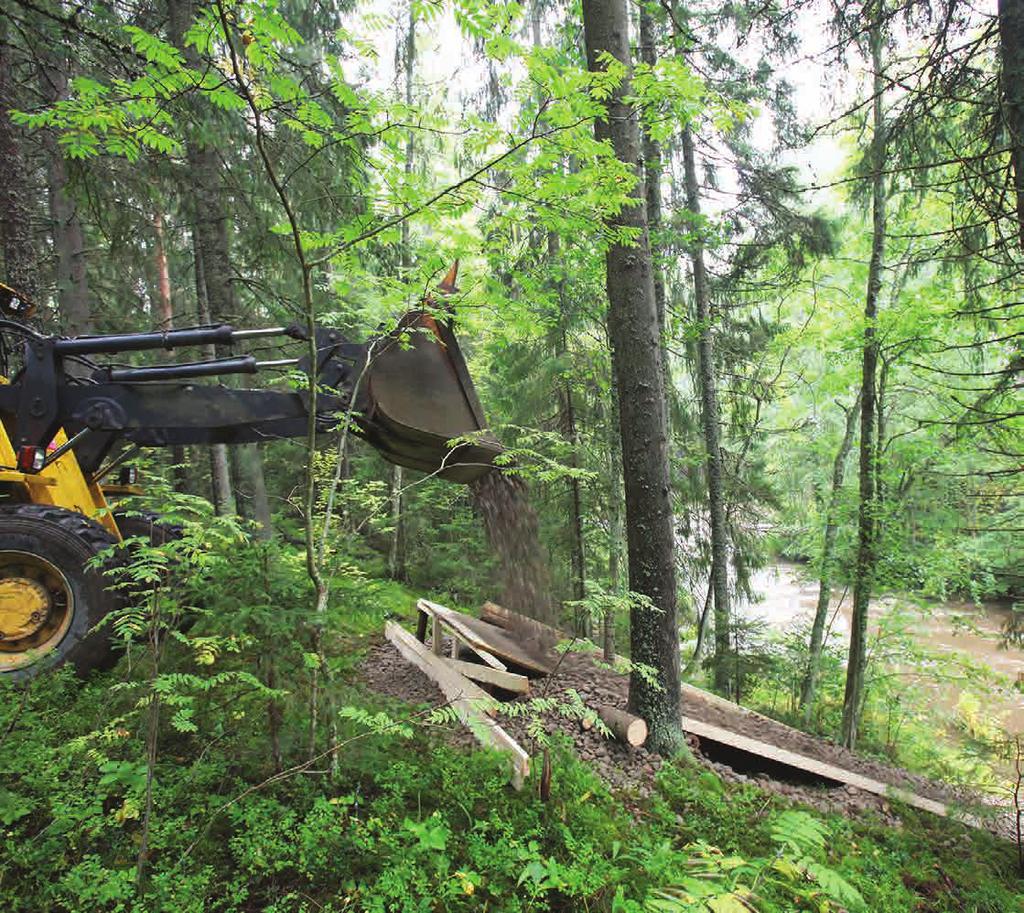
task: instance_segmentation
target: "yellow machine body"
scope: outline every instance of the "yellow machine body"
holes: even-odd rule
[[[103,487],[85,477],[72,450],[66,452],[51,464],[36,474],[23,473],[13,468],[16,464],[16,457],[7,428],[0,421],[0,490],[7,489],[12,496],[4,499],[16,502],[53,506],[79,513],[100,524],[118,540],[122,538],[116,522],[110,511]],[[62,429],[51,446],[55,448],[64,444],[67,439]]]

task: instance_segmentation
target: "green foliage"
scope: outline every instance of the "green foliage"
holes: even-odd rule
[[[232,624],[235,598],[266,606],[256,598],[263,547],[234,540],[228,562],[207,554],[204,612],[192,628],[169,640],[155,678],[137,649],[114,673],[79,684],[67,669],[36,681],[23,693],[6,685],[0,698],[0,766],[10,772],[1,794],[0,905],[15,912],[86,905],[97,913],[220,910],[434,910],[543,911],[597,907],[632,913],[644,910],[728,910],[734,900],[760,911],[884,909],[909,912],[934,889],[936,866],[951,872],[956,892],[935,900],[936,913],[965,909],[1003,913],[1015,904],[1008,847],[924,818],[902,831],[832,819],[776,803],[751,787],[733,788],[693,764],[665,764],[640,820],[634,820],[591,770],[550,741],[554,772],[550,801],[537,800],[532,780],[522,794],[510,791],[502,757],[448,748],[436,735],[455,723],[450,707],[420,712],[397,706],[383,708],[351,685],[352,663],[337,665],[339,770],[334,774],[306,761],[308,679],[301,664],[301,642],[292,647],[258,631],[279,632],[269,607]],[[364,579],[358,586],[334,588],[339,634],[327,659],[333,664],[391,611],[408,611],[409,595],[392,583]],[[278,693],[244,671],[264,669],[255,644],[280,658],[278,688],[288,687],[279,736],[287,761],[278,774],[268,751],[267,709]],[[136,886],[138,841],[145,822],[147,780],[147,694],[157,695],[164,706],[153,771],[147,873],[141,889]],[[270,567],[270,598],[283,597],[304,578],[286,551]],[[558,710],[577,717],[587,712],[577,696],[571,695],[525,705],[518,713]],[[231,628],[237,647],[200,662],[193,641],[225,636]],[[192,725],[181,726],[175,712],[185,705]]]

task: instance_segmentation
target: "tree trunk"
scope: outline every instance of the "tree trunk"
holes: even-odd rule
[[[722,693],[728,693],[730,678],[726,658],[730,652],[731,614],[728,580],[729,537],[727,528],[720,432],[720,411],[715,374],[712,317],[703,243],[697,238],[691,243],[690,250],[693,273],[694,299],[698,330],[697,350],[702,422],[706,456],[705,461],[710,519],[712,563],[710,576],[714,602],[715,644],[714,685]],[[682,141],[686,206],[696,223],[701,207],[692,130],[687,126],[682,132]]]
[[[642,150],[644,165],[645,198],[649,233],[651,238],[654,290],[662,354],[662,363],[666,393],[669,388],[669,359],[667,345],[666,293],[663,273],[659,264],[660,244],[655,235],[661,229],[662,217],[661,183],[662,163],[660,146],[646,131],[642,131]],[[657,61],[657,54],[655,34],[655,23],[646,1],[640,4],[639,28],[641,61],[653,68]]]
[[[389,576],[396,580],[404,580],[405,576],[404,533],[402,521],[404,473],[402,466],[394,465],[392,469],[391,496],[391,517],[393,528],[389,550],[388,565]]]
[[[405,534],[403,516],[403,501],[404,473],[402,466],[393,465],[390,489],[392,530],[389,551],[388,570],[392,579],[404,580],[406,575],[405,562]],[[404,40],[402,44],[404,56],[403,63],[405,83],[404,90],[406,105],[412,108],[416,53],[416,7],[410,0],[408,7],[408,16]],[[401,245],[400,256],[403,278],[408,280],[411,272],[413,260],[411,245],[409,219],[401,222]],[[405,180],[408,185],[415,169],[415,130],[409,129],[406,136],[404,170]]]
[[[573,601],[581,602],[586,596],[586,573],[581,500],[581,486],[578,478],[573,476],[568,479],[567,489],[569,505],[570,573]],[[567,465],[574,469],[578,467],[580,441],[576,420],[575,403],[568,370],[563,377],[561,393],[562,431],[573,449]],[[589,638],[592,632],[589,612],[581,605],[575,612],[575,632],[578,636]],[[567,355],[568,348],[566,328],[567,316],[564,312],[564,299],[560,287],[559,292],[562,328],[559,337],[559,353],[563,356]],[[549,259],[553,262],[558,250],[558,236],[552,233],[548,238]]]
[[[610,244],[606,255],[607,291],[609,302],[608,325],[613,365],[620,395],[620,426],[626,499],[627,543],[631,590],[650,599],[655,611],[636,603],[631,609],[631,661],[651,666],[656,672],[654,684],[634,670],[630,678],[629,709],[650,723],[652,749],[669,753],[681,747],[679,661],[674,538],[660,341],[640,166],[640,139],[636,113],[626,101],[630,89],[628,77],[611,93],[606,117],[595,121],[595,137],[610,142],[618,159],[636,171],[638,182],[629,201],[611,221],[613,228],[628,227],[637,233],[636,245]],[[630,62],[626,0],[584,0],[583,11],[585,40],[589,70],[601,71],[600,57],[608,52],[628,68]]]
[[[237,444],[233,449],[237,452],[238,470],[235,477],[244,480],[246,488],[247,515],[256,525],[256,537],[264,542],[273,539],[273,520],[268,498],[261,454],[258,445],[254,443]]]
[[[608,400],[608,413],[606,424],[608,436],[607,447],[609,489],[608,526],[608,574],[612,593],[618,597],[623,591],[622,583],[621,560],[624,534],[621,444],[618,428],[620,424],[618,394],[614,370],[612,370]],[[615,656],[615,615],[613,609],[609,608],[604,611],[603,626],[603,658],[610,663]]]
[[[998,0],[998,16],[1000,40],[1000,84],[1003,120],[1008,134],[1014,198],[1020,244],[1024,248],[1024,5],[1018,0]]]
[[[194,223],[202,259],[207,308],[214,321],[231,320],[237,317],[233,291],[230,256],[229,211],[217,153],[211,142],[202,143],[190,138],[186,144],[186,149],[194,208]],[[266,494],[261,454],[255,445],[245,445],[245,452],[239,455],[240,468],[251,495],[253,518],[258,524],[260,538],[268,539],[273,536],[272,519]],[[192,15],[191,0],[168,0],[169,28],[173,43],[183,52],[191,65],[198,63],[195,48],[185,46],[184,35]]]
[[[159,320],[158,325],[161,330],[171,330],[174,325],[174,314],[167,254],[163,216],[158,208],[154,213],[152,221],[154,233],[154,258],[157,277],[157,285],[159,309]]]
[[[825,517],[825,524],[819,570],[819,592],[810,636],[808,664],[802,688],[801,703],[805,713],[805,720],[809,721],[813,708],[823,646],[825,629],[830,603],[834,552],[838,529],[837,513],[845,475],[847,459],[852,448],[860,402],[860,392],[847,411],[844,434],[834,460],[831,487]]]
[[[887,393],[889,372],[892,362],[880,352],[879,356],[881,363],[878,375],[876,398],[875,480],[876,527],[883,522],[883,512],[885,508],[886,494],[886,481],[881,471],[883,454],[886,446],[887,428]]]
[[[53,247],[56,258],[56,274],[61,330],[68,335],[85,335],[96,332],[89,301],[84,236],[76,205],[67,192],[68,182],[67,166],[55,132],[47,130],[43,132],[43,143],[47,153],[47,189]],[[64,57],[49,53],[39,64],[39,82],[44,102],[52,104],[67,97],[69,61]]]
[[[36,298],[39,290],[37,258],[32,230],[32,188],[18,130],[9,117],[9,111],[19,107],[11,57],[11,46],[7,40],[7,25],[0,25],[0,251],[3,255],[5,282],[31,299]]]
[[[883,173],[886,153],[886,139],[882,98],[885,85],[882,69],[882,28],[878,9],[869,33],[873,71],[872,138],[870,151],[872,172],[872,242],[865,305],[859,461],[858,551],[854,577],[853,612],[840,740],[845,747],[855,748],[863,705],[866,675],[868,610],[876,561],[877,514],[876,507],[876,454],[874,441],[876,428],[876,380],[879,351],[875,325],[884,263],[886,218],[886,186]]]
[[[161,211],[156,209],[153,216],[155,269],[157,274],[157,287],[159,307],[159,328],[164,331],[174,329],[174,313],[163,217]],[[186,455],[185,446],[175,445],[171,449],[174,485],[175,490],[179,492],[187,491],[187,480],[185,472]]]
[[[228,450],[225,444],[212,444],[209,448],[212,499],[215,512],[218,516],[230,516],[236,513],[236,507],[231,479]],[[193,230],[193,249],[198,319],[201,324],[208,324],[212,322],[206,295],[204,263],[197,232]],[[204,356],[211,358],[215,356],[215,348],[211,345],[203,347]]]

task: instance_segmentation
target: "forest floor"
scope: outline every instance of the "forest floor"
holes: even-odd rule
[[[996,835],[1013,839],[1012,810],[993,806],[989,800],[954,785],[937,782],[907,770],[861,755],[695,688],[686,687],[683,698],[684,715],[890,785],[965,812]],[[839,814],[855,819],[870,816],[890,826],[901,826],[900,802],[776,763],[688,734],[687,743],[697,761],[727,782],[752,784],[783,799],[807,805],[827,814]],[[664,759],[643,747],[632,748],[593,729],[583,729],[578,720],[550,710],[537,715],[547,735],[561,734],[581,760],[589,764],[604,781],[627,797],[646,798],[654,788],[654,778]],[[593,653],[569,652],[561,656],[553,676],[536,681],[530,697],[558,698],[574,690],[588,706],[603,704],[626,708],[629,677],[614,670]],[[360,680],[374,692],[412,704],[442,705],[446,700],[435,684],[417,668],[406,662],[389,642],[381,640],[373,645],[359,671]],[[519,742],[531,756],[539,756],[541,747],[531,731],[532,715],[511,712],[499,720],[503,728]],[[460,727],[446,734],[451,743],[468,747],[476,744],[468,730]]]

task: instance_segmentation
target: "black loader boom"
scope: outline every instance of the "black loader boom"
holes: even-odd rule
[[[367,342],[350,342],[337,328],[315,328],[316,364],[308,355],[262,362],[243,348],[252,340],[276,339],[309,353],[307,330],[299,326],[241,329],[225,324],[144,333],[67,337],[43,335],[28,325],[32,305],[8,287],[0,286],[0,352],[4,377],[0,381],[0,673],[22,678],[61,661],[73,661],[81,672],[102,664],[110,653],[106,634],[91,631],[113,603],[97,572],[82,567],[95,552],[131,533],[108,507],[104,483],[136,448],[260,442],[308,435],[308,389],[250,389],[226,386],[206,379],[291,369],[317,379],[316,429],[331,433],[351,414],[354,430],[391,462],[465,484],[490,471],[502,447],[487,431],[483,413],[449,319],[426,308],[406,314],[395,329]],[[137,366],[103,361],[109,356],[211,346],[233,354],[202,361]]]

